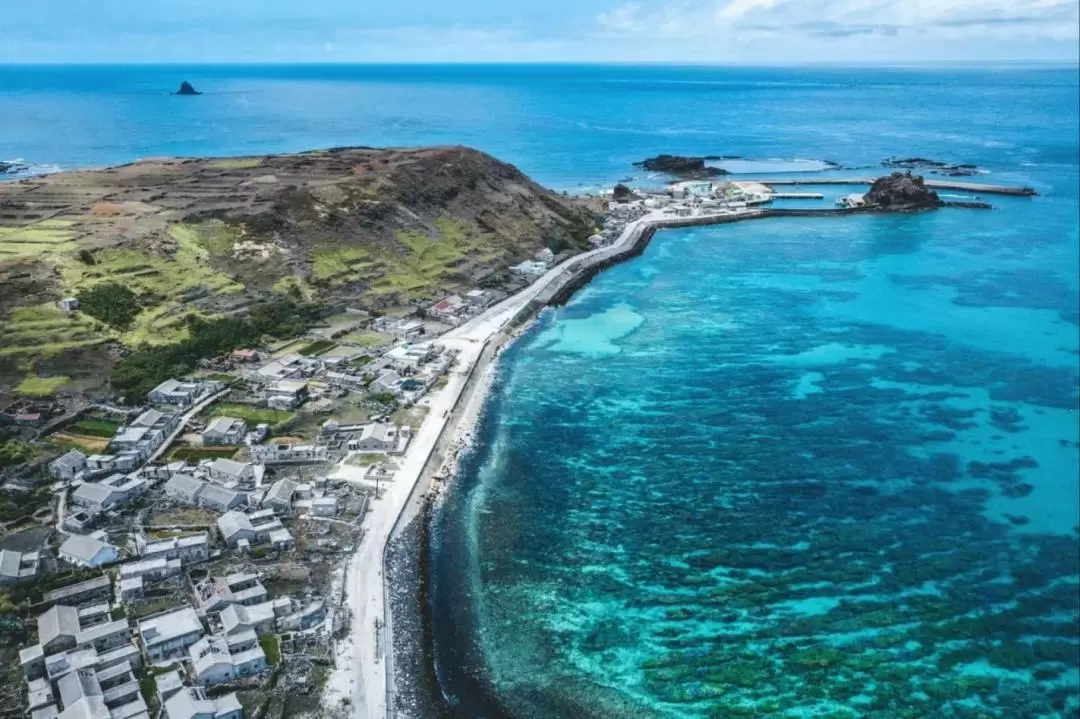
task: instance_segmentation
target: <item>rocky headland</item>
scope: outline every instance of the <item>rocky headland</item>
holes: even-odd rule
[[[33,363],[36,373],[68,376],[89,390],[103,386],[119,360],[141,346],[172,347],[190,337],[191,318],[243,317],[260,306],[281,300],[323,307],[351,307],[375,313],[410,312],[448,294],[478,287],[500,288],[512,282],[508,268],[547,247],[557,254],[585,250],[599,218],[587,203],[544,189],[513,166],[463,146],[410,150],[347,148],[307,153],[228,158],[150,159],[108,169],[61,173],[0,183],[0,382],[0,388],[18,385]],[[109,305],[97,318],[83,308],[65,313],[61,299],[92,297]]]
[[[612,196],[615,202],[624,203],[643,199],[629,187],[625,184],[619,183],[614,186]]]
[[[706,160],[714,158],[706,157],[693,157],[662,154],[634,164],[637,166],[648,171],[659,172],[674,176],[684,180],[705,179],[717,177],[728,174],[726,170],[706,165]]]

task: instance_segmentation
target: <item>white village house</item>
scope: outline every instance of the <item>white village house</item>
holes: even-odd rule
[[[119,552],[118,548],[90,535],[70,534],[57,551],[61,559],[77,566],[94,568],[115,562],[118,558]]]
[[[48,465],[48,473],[54,478],[69,481],[75,479],[87,466],[87,456],[77,450],[71,450],[55,460]]]
[[[195,610],[190,607],[183,608],[151,616],[138,621],[138,631],[147,654],[151,661],[156,662],[184,655],[188,647],[196,643],[204,635],[204,628]]]
[[[156,404],[186,406],[194,402],[204,389],[203,385],[196,383],[187,383],[172,379],[163,382],[148,393],[147,397],[150,402]]]
[[[241,445],[248,430],[246,422],[240,419],[222,416],[214,419],[206,428],[201,435],[203,444],[207,446]]]

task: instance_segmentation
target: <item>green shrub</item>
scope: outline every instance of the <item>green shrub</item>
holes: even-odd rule
[[[263,650],[267,660],[268,665],[275,666],[280,662],[280,645],[277,635],[269,634],[264,636],[259,639],[260,646]]]
[[[306,356],[312,356],[324,352],[337,346],[337,343],[329,340],[316,340],[299,349],[297,353]]]
[[[34,453],[33,446],[15,439],[9,439],[5,441],[0,441],[0,467],[12,466],[20,464],[30,459]]]
[[[188,319],[189,337],[172,345],[140,347],[127,356],[117,365],[111,378],[112,387],[125,393],[125,402],[132,403],[138,401],[155,386],[168,378],[185,374],[196,366],[200,359],[220,356],[238,348],[257,345],[265,335],[280,338],[291,337],[303,331],[318,318],[318,307],[281,299],[258,306],[246,317],[229,317],[207,320],[193,315]]]
[[[118,330],[128,330],[141,309],[137,295],[127,286],[114,282],[105,282],[83,291],[77,296],[80,311]]]
[[[396,395],[390,392],[379,392],[368,395],[367,399],[371,402],[375,404],[391,406],[396,406],[397,402]]]

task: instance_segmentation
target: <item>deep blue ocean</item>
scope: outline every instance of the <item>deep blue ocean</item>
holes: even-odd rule
[[[658,233],[642,256],[603,273],[563,307],[548,310],[503,356],[477,444],[443,498],[434,533],[434,630],[442,688],[462,716],[569,717],[1075,717],[1080,710],[1078,426],[1078,75],[1076,69],[769,69],[674,67],[202,67],[187,68],[0,68],[0,158],[66,168],[118,163],[145,156],[264,153],[346,145],[468,144],[492,153],[558,190],[585,191],[627,177],[650,184],[630,163],[660,152],[750,157],[743,169],[776,172],[810,166],[795,160],[830,160],[868,175],[886,156],[918,156],[984,167],[983,181],[1032,185],[1035,198],[986,197],[994,211],[941,210],[917,215],[781,219]],[[206,94],[189,99],[167,95],[185,78]]]

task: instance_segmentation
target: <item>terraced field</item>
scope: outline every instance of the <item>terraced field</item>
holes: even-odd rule
[[[209,250],[200,241],[206,236],[187,226],[177,225],[170,228],[169,237],[174,241],[170,253],[161,256],[124,248],[109,248],[93,253],[94,264],[88,264],[75,257],[68,257],[61,263],[62,287],[66,293],[73,295],[98,283],[108,281],[121,282],[139,295],[146,307],[136,318],[131,330],[114,337],[127,345],[164,344],[176,341],[186,335],[184,316],[193,311],[204,315],[197,308],[197,301],[208,298],[219,303],[221,298],[242,293],[245,287],[213,267]]]
[[[70,381],[70,378],[63,376],[48,376],[46,377],[31,375],[24,378],[15,389],[16,394],[31,397],[45,397],[53,395]]]
[[[72,172],[0,183],[0,372],[0,390],[28,381],[25,390],[46,392],[50,387],[32,378],[69,377],[82,392],[96,382],[102,387],[113,363],[133,348],[174,344],[188,337],[191,317],[216,318],[246,313],[254,304],[280,297],[379,312],[404,310],[480,284],[498,285],[510,264],[529,258],[546,245],[583,249],[597,219],[585,206],[539,187],[513,167],[465,147],[412,150],[349,149],[257,157],[147,160],[104,170]],[[135,295],[121,308],[117,293],[100,293],[87,307],[113,327],[80,311],[63,313],[57,303],[105,283],[118,283]],[[112,311],[124,309],[122,322]]]
[[[78,233],[72,230],[76,221],[64,219],[50,219],[41,221],[25,227],[0,227],[0,261],[30,258],[38,258],[45,255],[71,253],[75,252],[79,247],[77,240]]]
[[[10,313],[4,322],[0,323],[0,334],[3,338],[0,348],[0,357],[39,358],[54,358],[65,351],[104,344],[109,338],[101,326],[86,316],[75,313],[66,313],[50,302],[17,308]]]

